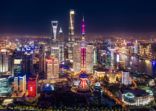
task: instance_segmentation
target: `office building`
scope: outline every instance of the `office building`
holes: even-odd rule
[[[32,77],[31,79],[30,77],[27,83],[27,85],[28,95],[26,96],[31,97],[36,97],[37,95],[37,78],[36,77]]]
[[[1,76],[0,79],[0,97],[6,97],[11,95],[12,93],[12,88],[10,83],[9,82],[9,77],[7,76]]]
[[[57,58],[53,56],[51,57],[46,60],[47,66],[47,71],[46,78],[48,79],[59,78],[59,62]]]
[[[12,71],[11,67],[12,63],[11,59],[12,61],[11,56],[8,51],[7,49],[1,49],[0,54],[0,72],[2,73],[11,74],[11,69]]]
[[[14,91],[25,93],[26,91],[26,75],[22,75],[24,76],[18,76],[14,77]]]
[[[122,72],[122,84],[126,85],[130,85],[132,83],[131,78],[129,72]]]

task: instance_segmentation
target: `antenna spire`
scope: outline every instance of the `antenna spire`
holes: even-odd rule
[[[82,29],[82,34],[84,37],[85,33],[85,22],[84,17],[83,15],[81,27]]]

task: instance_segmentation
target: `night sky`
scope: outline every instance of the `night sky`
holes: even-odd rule
[[[87,30],[87,33],[92,33],[115,32],[156,32],[156,0],[0,0],[0,34],[10,33],[17,34],[35,34],[40,35],[40,34],[44,35],[44,34],[48,35],[51,33],[50,30],[51,25],[50,22],[52,20],[58,20],[64,31],[67,35],[68,28],[69,10],[73,8],[76,12],[76,32],[80,34],[80,27],[81,19],[84,14],[85,18]]]

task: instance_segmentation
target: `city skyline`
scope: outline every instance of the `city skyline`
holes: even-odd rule
[[[20,110],[25,111],[56,111],[96,111],[132,111],[136,110],[141,111],[156,111],[156,24],[155,20],[156,16],[155,1],[114,0],[108,1],[104,0],[100,1],[86,0],[51,0],[47,1],[43,0],[31,1],[17,0],[15,1],[1,1],[0,4],[0,99],[0,110],[7,111],[16,111]]]
[[[44,1],[38,0],[37,2],[28,0],[26,1],[21,1],[17,0],[15,1],[1,1],[0,10],[0,34],[12,33],[15,34],[26,34],[49,35],[51,34],[50,30],[51,26],[50,22],[53,20],[58,20],[60,25],[61,25],[64,32],[67,36],[68,32],[69,18],[68,14],[70,9],[74,9],[76,13],[75,18],[75,25],[76,33],[79,34],[81,33],[81,21],[83,16],[85,16],[86,21],[86,33],[94,33],[115,32],[154,32],[156,28],[156,24],[155,20],[156,16],[156,10],[155,6],[156,2],[151,0],[150,1],[140,0],[139,1],[131,0],[126,1],[122,0],[114,1],[116,0],[106,1],[100,1],[102,0],[94,1],[85,0],[75,1],[77,0],[70,1],[66,0],[62,1],[58,0],[48,1]]]

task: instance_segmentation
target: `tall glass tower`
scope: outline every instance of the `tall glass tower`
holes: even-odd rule
[[[73,41],[75,39],[73,37],[75,33],[74,30],[75,30],[74,27],[75,23],[74,25],[75,19],[75,11],[74,10],[70,10],[69,17],[69,34],[70,38],[69,36],[69,41]]]
[[[58,25],[58,21],[51,21],[52,28],[53,36],[53,40],[56,41],[57,37],[56,39],[57,35],[57,31]]]

